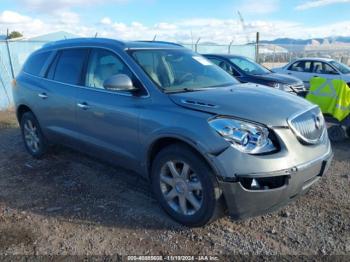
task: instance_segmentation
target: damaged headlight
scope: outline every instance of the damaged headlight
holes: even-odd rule
[[[209,123],[212,128],[226,140],[231,143],[232,146],[238,150],[244,153],[253,154],[262,154],[274,151],[278,150],[277,149],[274,144],[269,137],[269,130],[265,127],[261,125],[251,123],[240,120],[223,117],[220,117],[209,120]]]

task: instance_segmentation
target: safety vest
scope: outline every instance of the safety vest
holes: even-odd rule
[[[323,113],[330,114],[339,121],[344,120],[350,113],[350,89],[347,85],[345,81],[338,79],[329,80],[325,78],[317,77],[313,77],[310,81],[310,90],[306,98],[308,100],[313,103],[318,105],[321,109]]]

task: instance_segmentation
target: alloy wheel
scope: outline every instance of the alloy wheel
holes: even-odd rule
[[[182,215],[186,215],[187,216],[195,214],[202,206],[203,202],[203,188],[201,183],[198,177],[192,169],[188,164],[182,161],[167,161],[161,169],[160,179],[160,183],[161,191],[165,200],[172,209]]]
[[[27,146],[33,153],[37,153],[40,149],[40,140],[37,127],[29,118],[24,124],[24,131],[23,129],[24,134],[25,142]]]

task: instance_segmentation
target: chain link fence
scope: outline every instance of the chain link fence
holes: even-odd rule
[[[26,59],[31,53],[45,44],[47,42],[29,41],[0,41],[0,110],[10,108],[13,104],[12,96],[11,83],[13,76],[17,75]]]
[[[334,59],[340,62],[345,64],[350,65],[350,44],[338,44],[316,45],[279,45],[259,44],[259,54],[257,60],[260,63],[270,68],[281,66],[285,64],[295,60],[299,58],[310,57],[329,58]]]
[[[190,44],[186,43],[183,46],[201,54],[215,53],[228,54],[233,54],[245,56],[257,61],[262,64],[270,68],[281,66],[298,58],[307,57],[319,57],[332,58],[349,65],[350,63],[350,45],[343,44],[313,45],[283,45],[261,44],[257,45],[253,44],[240,45],[203,43],[198,42]],[[11,81],[18,73],[27,57],[34,51],[49,42],[37,41],[29,41],[21,40],[19,41],[0,41],[0,110],[6,109],[12,106],[12,100]]]

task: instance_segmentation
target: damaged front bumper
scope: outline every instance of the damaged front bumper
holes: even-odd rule
[[[311,185],[317,182],[327,171],[333,158],[333,153],[329,145],[327,153],[320,157],[306,163],[292,167],[292,168],[274,172],[252,173],[253,174],[238,175],[233,179],[223,178],[218,182],[223,193],[230,216],[235,219],[242,219],[259,215],[271,212],[285,205],[292,200],[301,195],[307,192]]]

